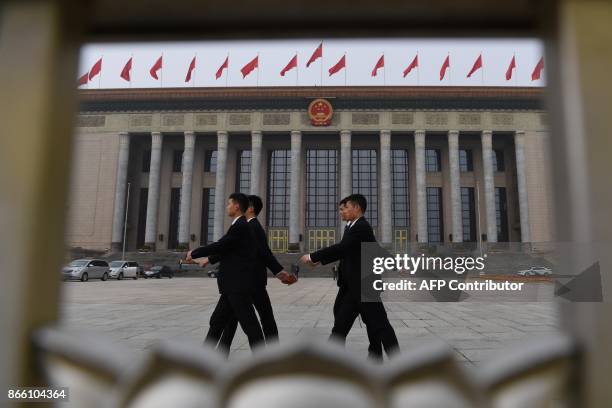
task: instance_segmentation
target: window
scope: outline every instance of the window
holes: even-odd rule
[[[497,234],[497,238],[498,242],[507,242],[509,238],[508,235],[508,222],[507,211],[506,188],[504,187],[495,187],[495,200],[496,216]]]
[[[425,149],[425,164],[426,172],[441,172],[441,164],[440,149]]]
[[[410,206],[409,205],[409,194],[408,151],[403,149],[395,149],[391,151],[392,157],[392,221],[394,227],[409,227]]]
[[[179,218],[180,204],[180,200],[181,188],[171,188],[170,193],[170,204],[169,213],[168,236],[167,240],[168,244],[168,249],[175,249],[179,246],[178,238]]]
[[[338,196],[337,183],[337,169],[338,159],[336,150],[320,150],[307,150],[306,157],[306,226],[311,228],[318,227],[336,227],[338,218],[337,207]]]
[[[146,173],[150,172],[150,168],[151,150],[149,149],[143,151],[142,162],[142,172]]]
[[[138,214],[137,237],[137,248],[143,248],[145,244],[146,213],[147,213],[148,188],[141,188],[138,206]]]
[[[443,242],[443,231],[442,208],[442,189],[438,187],[427,187],[427,220],[428,242],[433,243],[438,243]]]
[[[494,171],[497,172],[501,172],[505,171],[504,153],[502,149],[493,149],[492,154],[492,166]]]
[[[205,245],[213,242],[214,222],[214,214],[215,192],[215,188],[203,188],[202,205],[201,222],[200,241],[200,245]]]
[[[352,151],[352,192],[364,195],[367,201],[367,207],[364,215],[372,227],[376,227],[378,220],[378,191],[377,168],[377,159],[376,150],[372,149],[356,149]]]
[[[464,149],[460,149],[459,152],[459,164],[460,172],[472,172],[473,170],[473,161],[472,150]]]
[[[204,171],[207,172],[216,172],[217,162],[217,150],[207,150],[206,152],[205,150],[204,160],[205,158],[204,165]]]
[[[238,152],[237,169],[236,186],[235,191],[240,192],[246,194],[250,194],[251,168],[251,150],[243,150]]]
[[[182,163],[183,151],[181,150],[174,150],[173,155],[173,172],[182,172]]]
[[[474,194],[474,187],[461,187],[461,202],[463,239],[464,242],[475,242],[476,240],[475,203]]]
[[[289,213],[290,181],[290,168],[291,150],[274,150],[270,152],[269,167],[268,190],[268,196],[267,205],[268,209],[267,224],[271,227],[288,227]]]

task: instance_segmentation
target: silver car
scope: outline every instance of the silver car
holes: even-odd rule
[[[529,269],[521,270],[517,272],[517,275],[524,276],[548,276],[552,274],[552,270],[547,267],[543,267],[539,266],[541,267],[530,267]]]
[[[107,262],[103,260],[91,259],[81,259],[73,261],[67,266],[62,269],[62,279],[67,280],[77,279],[84,282],[89,280],[90,278],[95,279],[100,279],[105,282],[108,279],[110,270]]]

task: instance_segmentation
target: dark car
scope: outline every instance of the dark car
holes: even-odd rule
[[[144,272],[144,277],[145,279],[150,278],[156,278],[161,279],[159,278],[165,277],[172,278],[174,273],[171,268],[165,265],[161,265],[163,266],[154,266]]]

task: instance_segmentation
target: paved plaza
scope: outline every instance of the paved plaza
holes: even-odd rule
[[[208,321],[218,297],[216,280],[208,278],[175,278],[146,280],[71,282],[62,282],[61,324],[69,328],[93,330],[138,352],[142,352],[157,341],[169,339],[186,339],[196,342],[201,342],[208,327]],[[468,366],[477,365],[500,349],[516,342],[527,342],[535,336],[554,333],[558,330],[558,314],[556,304],[541,302],[526,303],[474,302],[448,303],[424,302],[395,302],[386,304],[391,323],[396,331],[401,349],[407,350],[434,337],[441,339],[452,347],[459,361]],[[269,279],[268,288],[276,316],[281,342],[290,342],[293,338],[305,336],[316,339],[327,339],[333,323],[332,308],[337,289],[335,281],[328,278],[304,278],[290,288],[273,279]],[[364,359],[367,353],[367,337],[364,325],[358,319],[347,340],[347,349]],[[250,354],[246,337],[239,328],[232,349],[232,359],[244,358]]]

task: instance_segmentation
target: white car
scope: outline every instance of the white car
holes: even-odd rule
[[[138,274],[139,266],[137,262],[129,261],[124,261],[119,260],[110,262],[110,270],[109,277],[114,278],[121,280],[125,278],[131,278],[135,280],[138,279]]]
[[[521,276],[547,276],[552,274],[552,270],[550,268],[546,267],[531,267],[531,268],[523,270],[518,271],[517,274]]]

